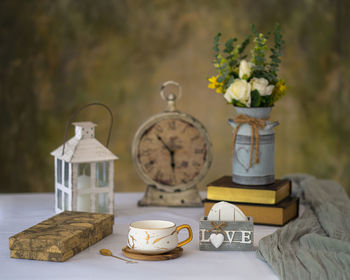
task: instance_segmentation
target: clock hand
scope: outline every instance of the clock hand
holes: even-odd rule
[[[157,135],[157,138],[160,142],[161,140],[161,142],[166,149],[171,153],[173,152],[167,145],[159,135]]]
[[[174,155],[175,151],[169,148],[167,144],[164,141],[158,134],[157,137],[157,138],[170,153],[171,159],[171,166],[174,171],[175,166]]]
[[[173,179],[172,179],[175,184],[177,182],[175,168],[175,161],[174,157],[175,151],[170,151],[171,160],[171,164],[172,174]]]
[[[171,161],[171,166],[174,172],[175,165],[174,156],[174,151],[170,151]]]

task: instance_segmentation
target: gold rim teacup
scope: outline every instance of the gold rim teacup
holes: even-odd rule
[[[169,221],[153,220],[146,220],[142,221],[138,221],[134,222],[129,225],[128,242],[128,247],[133,250],[140,253],[147,254],[160,254],[171,251],[177,247],[180,247],[190,242],[193,236],[191,228],[189,225],[185,224],[177,227],[175,223]],[[178,242],[178,232],[183,229],[187,229],[188,231],[189,237],[185,240],[181,242]]]

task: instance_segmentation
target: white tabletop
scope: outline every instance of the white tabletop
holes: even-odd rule
[[[0,194],[0,279],[116,279],[120,280],[143,279],[213,279],[279,279],[267,264],[257,258],[255,252],[213,252],[199,251],[199,220],[203,213],[203,208],[175,208],[137,207],[137,201],[144,195],[140,193],[116,193],[116,216],[113,234],[81,252],[64,263],[18,259],[9,258],[8,239],[9,237],[54,215],[54,194]],[[188,224],[192,227],[194,238],[192,242],[184,246],[184,255],[177,259],[157,262],[140,261],[136,264],[128,264],[116,259],[99,255],[99,248],[109,248],[115,255],[122,256],[121,248],[126,245],[129,222],[146,219],[157,219],[174,221],[177,225]],[[254,226],[254,243],[256,247],[259,240],[263,237],[273,232],[278,228],[269,226]],[[185,239],[185,233],[180,233],[179,240]]]

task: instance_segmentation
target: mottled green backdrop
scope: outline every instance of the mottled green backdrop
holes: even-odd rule
[[[250,30],[250,24],[254,23],[259,31],[272,30],[276,21],[281,23],[286,42],[281,71],[289,86],[288,96],[281,100],[273,110],[272,120],[280,120],[280,125],[276,130],[276,172],[278,176],[294,172],[305,172],[339,181],[350,193],[350,109],[350,1],[328,0],[214,1],[210,0],[176,1],[165,0],[97,1],[90,0],[24,1],[10,0],[0,2],[1,39],[0,52],[1,136],[0,170],[1,192],[34,192],[53,191],[53,160],[49,153],[63,142],[64,125],[72,111],[79,106],[94,101],[103,102],[112,108],[116,120],[113,130],[110,149],[121,158],[116,165],[116,191],[142,191],[145,187],[133,168],[130,152],[132,138],[138,126],[150,116],[163,110],[166,106],[159,96],[159,87],[165,81],[171,79],[182,83],[184,93],[178,107],[198,118],[207,128],[213,144],[214,160],[211,170],[199,187],[203,188],[207,182],[231,171],[231,143],[232,131],[225,121],[234,114],[233,108],[226,104],[223,98],[207,88],[206,78],[213,73],[211,48],[213,36],[221,30],[224,40],[235,35],[242,40]],[[104,143],[107,132],[108,116],[103,110],[96,108],[81,114],[78,120],[91,120],[98,123],[97,136]]]

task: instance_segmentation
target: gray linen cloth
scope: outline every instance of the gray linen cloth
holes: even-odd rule
[[[272,234],[260,240],[257,256],[268,263],[281,279],[333,279],[350,279],[350,201],[345,191],[339,184],[334,181],[318,179],[308,175],[299,174],[286,176],[292,180],[293,194],[298,196],[306,208],[299,218],[292,221]]]

